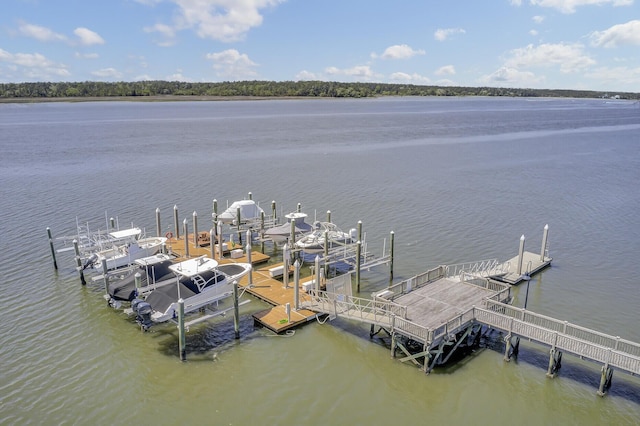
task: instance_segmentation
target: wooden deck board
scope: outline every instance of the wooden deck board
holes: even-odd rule
[[[412,321],[429,328],[437,328],[463,312],[469,309],[474,305],[480,306],[484,298],[493,295],[494,292],[475,285],[444,278],[400,296],[393,301],[407,307],[407,317]]]

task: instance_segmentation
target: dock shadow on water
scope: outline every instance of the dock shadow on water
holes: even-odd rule
[[[194,327],[186,334],[186,345],[187,361],[215,361],[220,353],[230,350],[238,345],[245,344],[254,339],[262,338],[266,336],[287,337],[294,335],[293,331],[284,335],[277,335],[268,330],[256,325],[251,315],[241,315],[239,323],[239,339],[235,339],[235,330],[233,318],[227,318]],[[159,352],[165,356],[179,358],[179,337],[177,328],[171,327],[166,327],[152,332],[162,339],[159,343]]]
[[[547,380],[570,380],[592,389],[595,396],[600,384],[600,370],[602,366],[596,363],[580,359],[570,354],[562,358],[562,365],[556,377]],[[535,367],[541,375],[545,375],[549,366],[549,350],[541,346],[521,340],[519,352],[511,357],[510,363],[515,365],[524,364]],[[636,404],[640,404],[640,384],[626,373],[614,371],[613,381],[615,382],[607,391],[607,395],[613,397],[619,397]],[[481,339],[479,350],[485,349],[496,353],[496,356],[504,357],[506,346],[503,332],[491,329]]]

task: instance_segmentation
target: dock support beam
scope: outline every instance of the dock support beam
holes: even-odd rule
[[[179,222],[178,210],[178,206],[176,205],[174,205],[174,222],[175,234],[175,238],[178,239],[180,235]]]
[[[198,218],[197,213],[195,210],[192,215],[193,219],[193,237],[194,247],[197,248],[198,246]]]
[[[519,350],[520,336],[507,335],[505,338],[506,345],[504,359],[505,361],[509,362],[513,356],[517,357]]]
[[[102,260],[102,269],[104,282],[105,290],[105,294],[109,295],[108,289],[109,279],[107,265],[107,259],[103,257]]]
[[[548,378],[553,378],[557,375],[558,371],[561,367],[562,352],[553,347],[550,351],[549,363],[548,370],[546,374]]]
[[[186,361],[186,342],[185,333],[184,310],[184,301],[181,297],[178,301],[178,320],[179,342],[179,355],[181,361]]]
[[[183,221],[184,241],[185,257],[189,259],[189,251],[188,232],[188,224],[186,218]]]
[[[523,234],[520,239],[519,251],[518,260],[517,273],[518,275],[522,275],[522,270],[524,254],[525,237]]]
[[[361,254],[362,244],[360,240],[358,240],[356,244],[356,266],[355,275],[356,279],[357,293],[360,293],[361,273]]]
[[[392,282],[393,281],[394,267],[394,233],[392,230],[390,233],[390,286]]]
[[[544,263],[547,246],[548,235],[549,227],[547,223],[544,228],[543,235],[541,250],[540,257],[540,261]]]
[[[49,227],[46,228],[46,229],[49,241],[50,249],[54,267],[55,270],[58,270],[58,268],[55,251],[52,235],[52,233]]]
[[[601,378],[599,388],[597,392],[598,396],[604,396],[607,392],[611,386],[612,382],[613,370],[607,363],[601,369]]]
[[[299,291],[300,269],[300,262],[297,258],[294,264],[294,309],[296,312],[299,308]]]
[[[234,312],[234,335],[235,339],[240,339],[239,322],[239,313],[238,288],[238,284],[237,280],[234,280],[233,285]]]
[[[156,214],[156,229],[157,237],[162,237],[161,219],[160,216],[160,209],[158,208],[157,207],[155,212]]]
[[[79,272],[81,282],[83,286],[86,285],[86,281],[84,275],[83,267],[80,252],[78,241],[74,239],[73,242],[74,250],[76,261],[76,265]]]

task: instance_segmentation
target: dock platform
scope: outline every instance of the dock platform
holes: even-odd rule
[[[267,263],[271,257],[258,251],[251,251],[251,262],[254,268],[251,274],[252,283],[249,283],[249,275],[244,276],[238,284],[244,290],[255,297],[272,305],[274,307],[253,314],[254,321],[276,333],[282,333],[294,327],[315,319],[318,314],[313,311],[305,309],[294,310],[294,296],[293,279],[290,279],[286,289],[282,281],[271,276],[270,270],[283,264],[272,264],[258,268],[254,266]],[[247,262],[246,250],[231,257],[232,250],[242,249],[242,245],[236,243],[233,247],[223,246],[223,258],[219,257],[218,250],[213,250],[214,259],[220,263]],[[193,234],[189,234],[188,239],[189,257],[206,256],[212,257],[212,250],[210,245],[194,244]],[[182,260],[187,258],[185,248],[184,236],[177,238],[171,238],[167,243],[168,250]],[[313,279],[313,276],[298,280],[300,295],[306,294],[301,287],[305,282]],[[288,316],[286,309],[287,303],[290,307]]]

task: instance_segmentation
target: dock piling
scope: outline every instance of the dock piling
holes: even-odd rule
[[[73,243],[76,262],[76,265],[79,272],[81,282],[83,286],[86,285],[86,281],[84,276],[84,272],[80,252],[78,241],[74,238]]]
[[[188,233],[188,224],[186,218],[183,221],[184,242],[185,256],[187,259],[189,256],[189,252]]]
[[[299,259],[296,259],[296,261],[294,264],[294,310],[298,311],[299,307],[299,291],[300,269],[300,264]]]
[[[156,231],[157,237],[162,237],[161,219],[160,214],[160,209],[158,208],[157,207],[155,211],[156,215]]]
[[[179,222],[178,209],[177,205],[174,205],[174,224],[175,234],[175,238],[178,239],[180,235]]]
[[[108,274],[107,259],[103,257],[101,263],[103,275],[105,290],[105,294],[108,294],[108,287],[109,279]]]
[[[289,272],[289,265],[290,259],[289,250],[289,246],[286,242],[283,247],[283,280],[284,288],[286,289],[288,288]]]
[[[180,361],[186,361],[186,343],[185,332],[184,309],[184,301],[181,297],[178,301],[178,321],[179,339],[179,343]]]
[[[235,339],[240,339],[239,324],[239,313],[238,288],[238,284],[237,280],[234,280],[233,285],[233,289],[234,311],[234,333]]]
[[[356,244],[356,268],[355,273],[356,279],[357,293],[360,293],[361,270],[361,254],[362,244],[360,240],[358,240]]]
[[[198,248],[198,216],[196,211],[194,211],[192,215],[193,219],[193,237],[194,247]]]
[[[55,270],[59,269],[58,268],[55,251],[52,235],[52,233],[49,227],[46,228],[49,241],[50,249],[54,267]]]
[[[517,274],[519,275],[523,274],[522,273],[523,260],[524,254],[525,237],[523,234],[520,238],[519,252],[518,259]]]
[[[541,250],[540,257],[540,262],[544,262],[547,249],[547,244],[549,227],[547,223],[544,228],[543,235]]]
[[[393,280],[394,268],[394,231],[391,231],[390,234],[390,284],[391,284]]]

